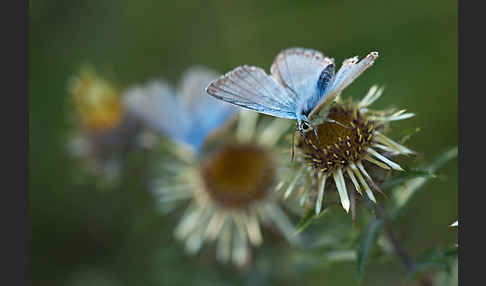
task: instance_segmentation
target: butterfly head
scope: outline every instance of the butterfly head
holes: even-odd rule
[[[299,120],[298,121],[298,130],[301,135],[303,135],[308,132],[314,130],[313,126],[311,124],[307,119],[308,118],[303,118]]]

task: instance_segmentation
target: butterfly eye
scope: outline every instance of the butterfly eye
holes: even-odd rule
[[[303,122],[302,125],[302,129],[303,131],[307,131],[311,128],[310,127],[306,122]]]

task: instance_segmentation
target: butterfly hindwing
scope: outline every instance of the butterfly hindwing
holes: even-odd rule
[[[287,88],[296,101],[300,108],[306,108],[311,105],[310,102],[317,102],[323,94],[318,85],[322,72],[327,69],[333,69],[334,60],[326,56],[317,50],[301,48],[290,48],[284,50],[277,55],[271,67],[271,73],[283,86]]]
[[[340,92],[350,84],[367,69],[372,66],[375,60],[378,56],[378,52],[372,52],[365,57],[365,58],[358,62],[358,57],[355,57],[344,60],[342,65],[336,74],[333,81],[331,85],[327,90],[325,94],[315,106],[311,112],[308,117],[310,119],[314,116],[318,114],[321,109],[325,106],[329,105],[338,96]]]
[[[378,52],[372,52],[365,57],[365,58],[358,62],[358,57],[355,57],[345,60],[336,75],[335,80],[330,90],[331,93],[334,90],[338,90],[338,92],[344,89],[350,84],[367,69],[372,66],[375,60],[378,56]]]

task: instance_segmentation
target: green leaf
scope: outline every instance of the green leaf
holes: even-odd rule
[[[434,177],[429,175],[418,175],[413,178],[406,180],[401,184],[397,186],[393,189],[391,191],[395,205],[394,209],[392,210],[391,215],[392,219],[398,218],[408,206],[411,200],[418,192],[424,184]],[[458,153],[457,146],[442,153],[429,165],[422,169],[426,171],[430,174],[434,174],[439,167],[443,166],[447,162],[456,157]]]
[[[397,186],[403,183],[407,180],[418,177],[425,177],[429,179],[436,178],[436,174],[432,173],[428,170],[420,169],[416,168],[414,169],[410,169],[404,168],[407,170],[404,172],[400,173],[400,175],[394,177],[386,181],[382,184],[382,188],[385,189],[389,189]]]
[[[328,267],[333,264],[341,263],[346,262],[354,262],[356,259],[356,251],[348,249],[339,249],[335,250],[319,250],[303,251],[293,252],[293,258],[299,264],[314,265],[314,267],[318,266],[319,267]]]
[[[404,144],[407,141],[414,135],[421,131],[421,128],[417,127],[418,128],[411,128],[406,130],[402,133],[401,138],[399,141],[400,144]]]
[[[409,177],[422,177],[431,178],[435,178],[438,176],[432,172],[428,169],[420,169],[416,168],[414,169],[406,169],[405,172],[408,173],[404,176]]]
[[[371,252],[376,244],[376,242],[378,235],[381,231],[383,227],[384,221],[383,219],[375,219],[368,225],[361,236],[358,244],[357,253],[357,265],[358,269],[357,273],[359,282],[361,281],[364,275],[365,268],[369,257]]]
[[[324,214],[328,212],[327,208],[321,211],[322,212],[318,215],[315,214],[315,208],[311,208],[311,210],[310,208],[302,219],[301,219],[296,228],[297,229],[294,235],[297,235],[307,228],[311,223],[314,219],[321,218]]]
[[[458,253],[458,249],[455,247],[448,247],[446,248],[442,247],[431,249],[425,251],[420,255],[416,261],[415,267],[413,272],[409,274],[409,279],[416,277],[420,274],[423,273],[432,268],[438,268],[444,270],[450,274],[452,264],[457,257]]]
[[[326,262],[330,263],[334,263],[351,261],[355,261],[356,259],[356,252],[353,250],[332,250],[334,251],[329,251],[325,253],[324,257],[325,257]]]
[[[447,162],[457,156],[457,147],[454,147],[441,154],[429,165],[420,169],[409,170],[408,173],[394,180],[398,180],[398,184],[391,192],[396,204],[392,212],[391,218],[396,218],[406,207],[410,200],[425,183],[430,179],[435,177],[434,172]],[[375,246],[379,234],[383,228],[384,223],[383,219],[375,219],[368,225],[361,236],[358,244],[357,253],[358,280],[362,280],[367,262],[371,252]],[[441,265],[442,261],[430,260],[424,260],[420,267],[426,268],[432,265]]]

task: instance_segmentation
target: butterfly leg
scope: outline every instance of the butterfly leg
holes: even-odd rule
[[[351,127],[343,124],[343,123],[340,122],[329,118],[326,118],[325,121],[332,123],[334,123],[341,126],[342,127],[346,128],[347,129],[351,129]]]
[[[320,141],[317,131],[318,131],[317,128],[313,128],[314,133],[319,143],[320,143]]]
[[[292,144],[291,157],[291,161],[293,164],[294,160],[294,156],[295,142],[295,132],[293,132],[292,135]]]

